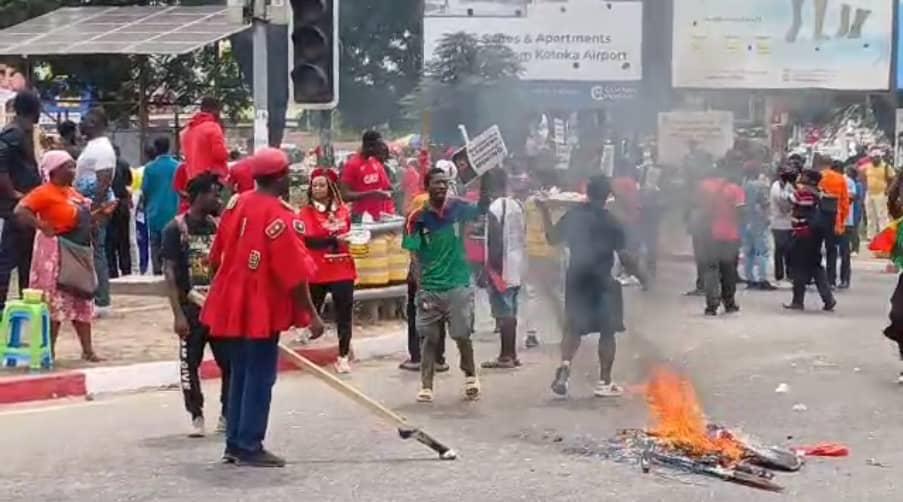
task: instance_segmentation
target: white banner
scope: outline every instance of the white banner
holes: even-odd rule
[[[773,89],[792,88],[818,88],[848,90],[881,90],[888,89],[893,36],[893,0],[675,0],[673,23],[673,86],[678,87]]]
[[[472,34],[482,40],[505,43],[517,54],[525,70],[521,78],[527,80],[584,81],[634,81],[642,79],[642,3],[629,1],[613,2],[601,2],[597,0],[570,0],[566,2],[543,2],[531,4],[522,17],[469,17],[425,16],[424,21],[424,61],[431,61],[443,36],[462,31]]]
[[[691,147],[708,153],[716,160],[723,156],[734,144],[733,113],[728,111],[706,111],[698,112],[676,111],[659,113],[658,118],[658,161],[660,165],[681,166],[691,151]]]

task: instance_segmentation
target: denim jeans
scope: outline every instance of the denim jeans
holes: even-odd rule
[[[769,254],[767,229],[759,230],[746,228],[743,232],[743,237],[742,241],[744,260],[744,275],[747,282],[752,283],[767,281],[767,270]],[[754,272],[758,268],[758,275]]]
[[[240,456],[256,453],[262,450],[267,428],[272,396],[272,389],[277,377],[278,349],[278,335],[265,339],[237,339],[228,345],[228,362],[231,366],[231,374],[227,410],[227,423],[226,446],[227,451]]]
[[[95,304],[100,307],[109,307],[111,304],[109,274],[106,251],[106,224],[99,224],[94,233],[93,240],[93,244],[94,264],[98,282],[97,290],[95,294]]]

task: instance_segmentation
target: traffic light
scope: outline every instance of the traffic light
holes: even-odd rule
[[[338,79],[338,6],[339,0],[290,0],[292,11],[292,27],[291,38],[293,53],[291,75],[294,101],[308,109],[332,109],[337,105],[339,92]]]

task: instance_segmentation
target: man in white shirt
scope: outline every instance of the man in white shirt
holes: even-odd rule
[[[116,155],[112,144],[106,136],[108,121],[103,109],[95,108],[86,113],[80,125],[81,130],[87,141],[86,145],[77,160],[74,186],[81,193],[92,200],[92,209],[104,208],[104,214],[108,216],[116,206],[116,200],[111,189],[116,163]],[[98,286],[95,298],[97,316],[109,315],[111,304],[108,266],[105,246],[107,221],[103,220],[98,223],[94,238],[94,263],[98,280]]]
[[[487,248],[485,268],[488,284],[487,290],[489,294],[492,313],[499,326],[501,342],[500,356],[495,360],[484,362],[481,367],[489,369],[508,369],[520,366],[516,351],[518,298],[526,263],[526,219],[524,207],[518,200],[508,195],[507,182],[507,173],[500,169],[496,169],[485,175],[493,177],[493,189],[498,196],[490,206],[487,215]]]

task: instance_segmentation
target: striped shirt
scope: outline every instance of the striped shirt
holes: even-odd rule
[[[796,189],[790,198],[793,205],[791,216],[791,225],[793,235],[799,237],[807,237],[812,235],[812,221],[817,207],[818,197],[818,193],[811,188],[803,186]]]

